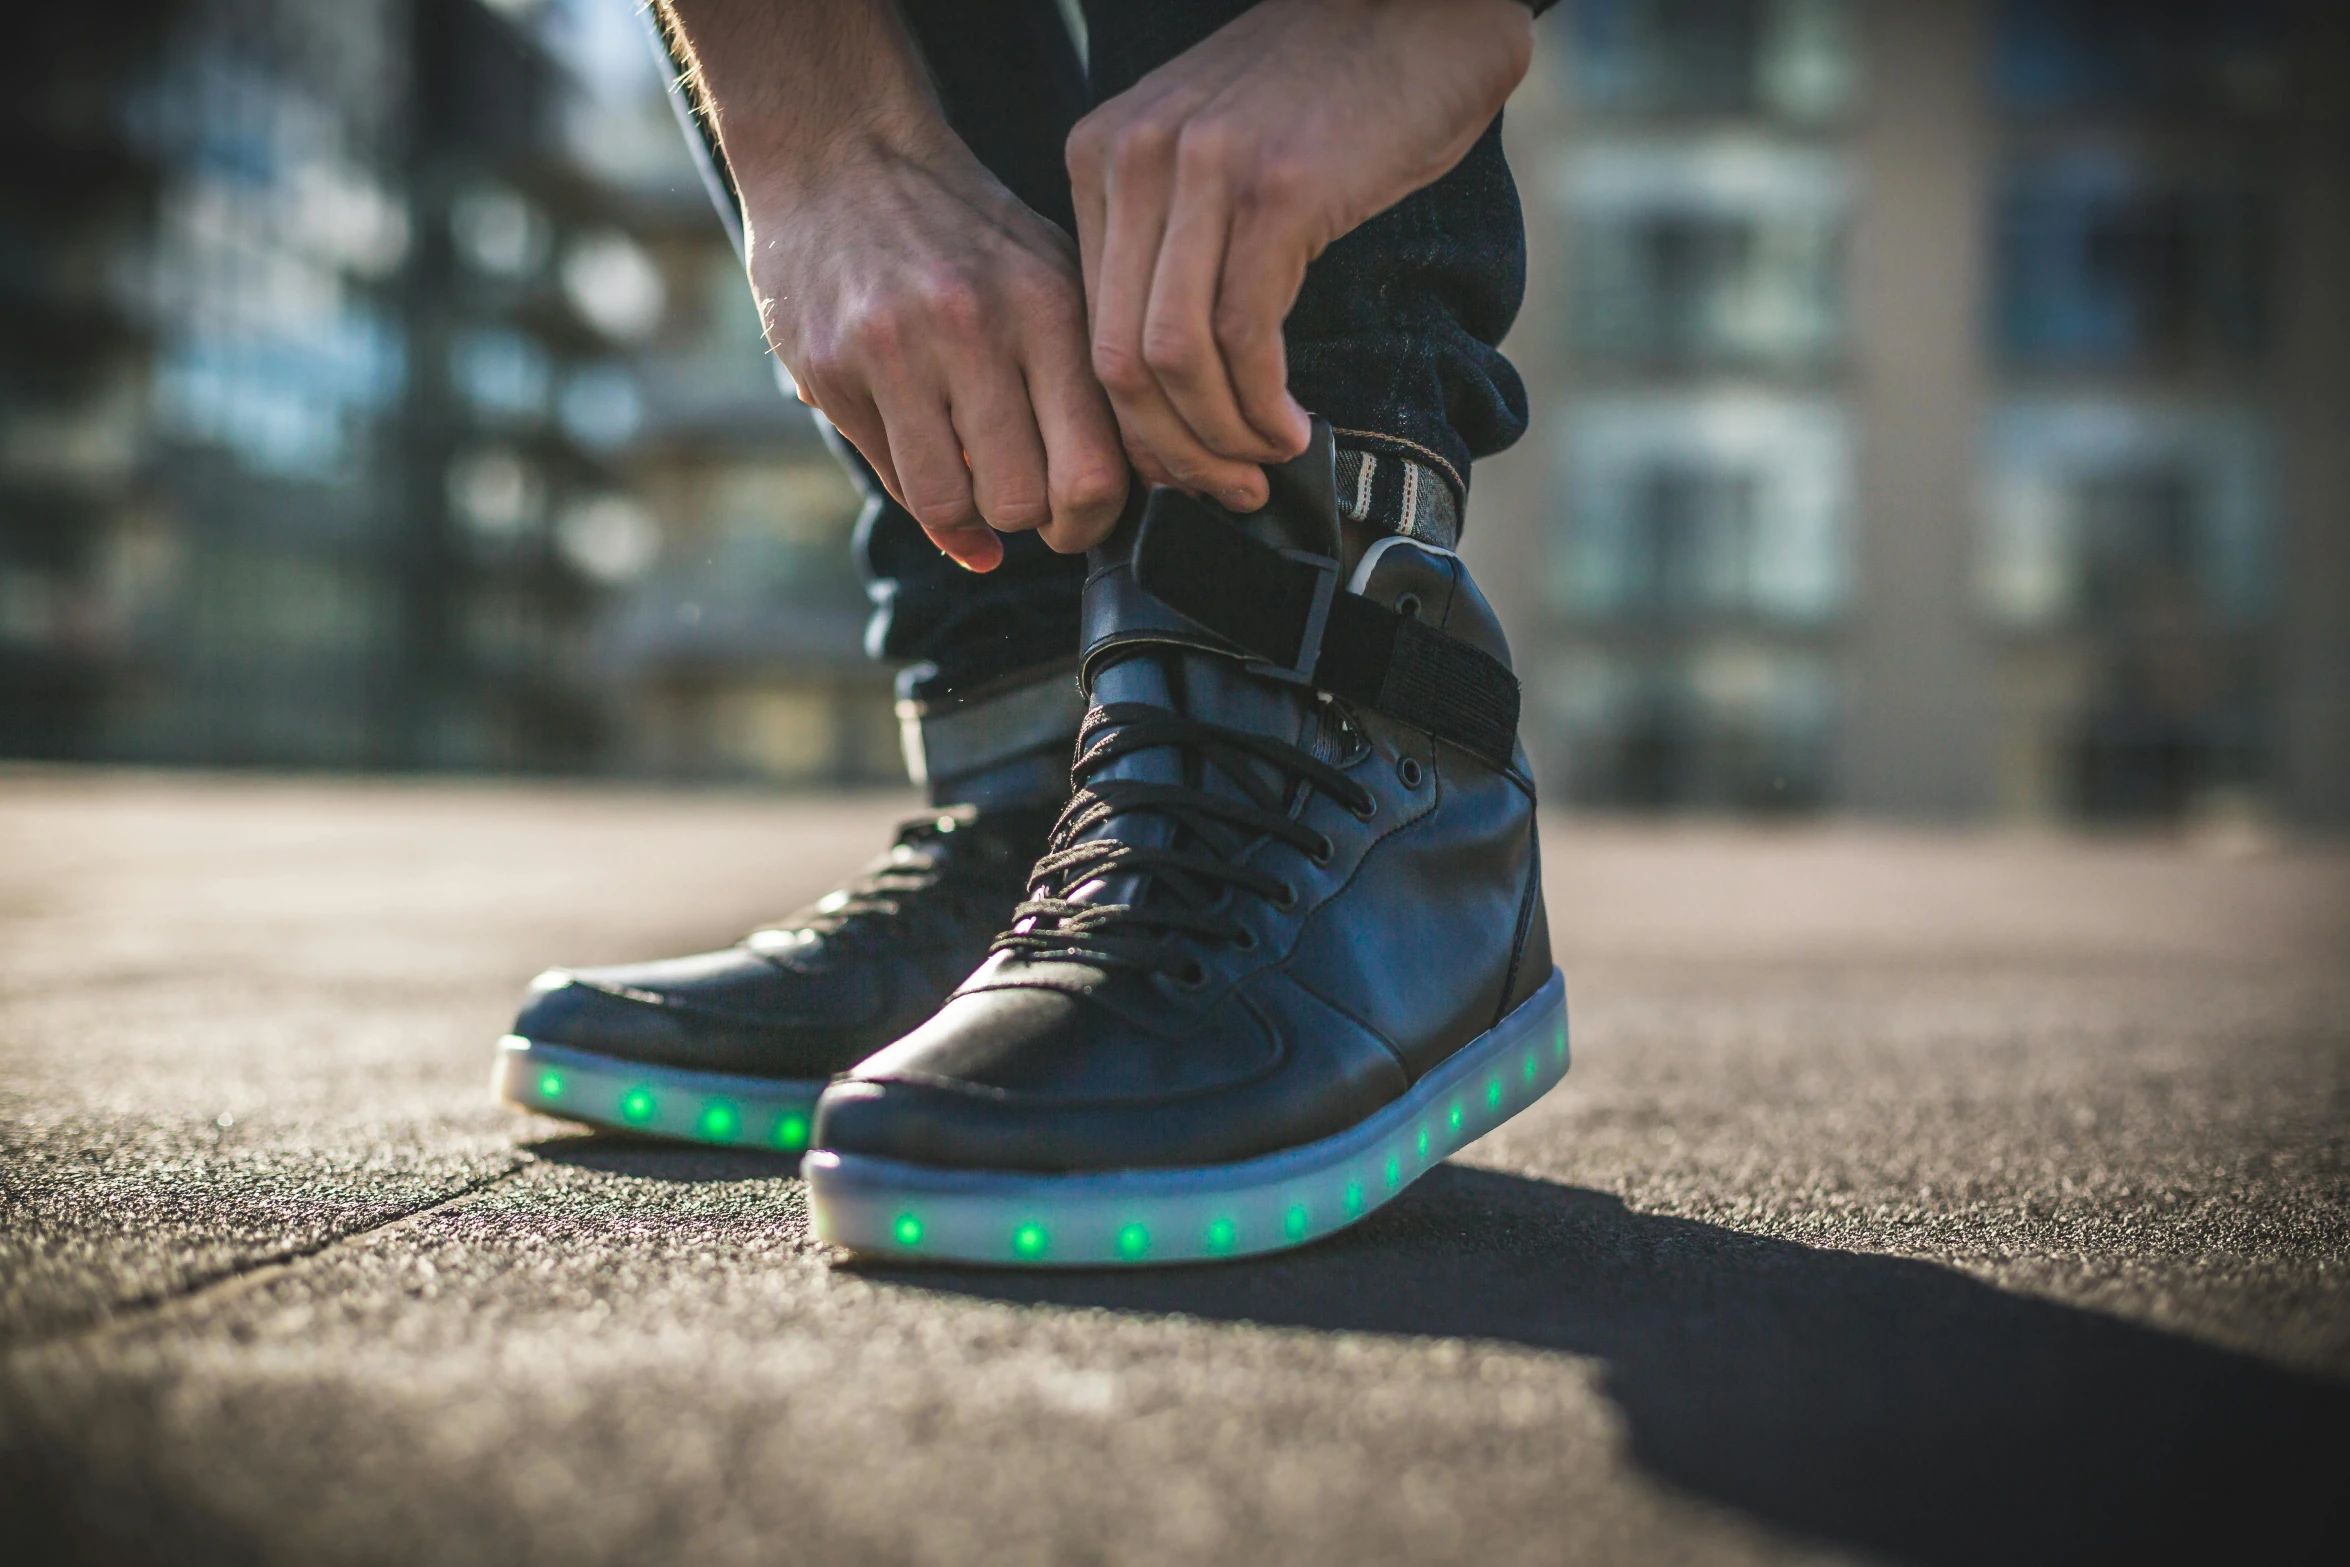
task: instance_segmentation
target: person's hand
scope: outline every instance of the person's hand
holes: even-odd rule
[[[1128,455],[1146,479],[1207,494],[1241,512],[1264,505],[1268,487],[1259,465],[1293,458],[1309,440],[1308,415],[1289,394],[1282,327],[1309,264],[1331,242],[1453,167],[1487,127],[1529,64],[1532,14],[1520,0],[1266,0],[1081,120],[1067,143],[1091,321],[1092,364],[1114,407]]]
[[[1035,529],[1057,551],[1083,550],[1106,535],[1119,513],[1130,479],[1112,413],[1090,367],[1078,259],[1066,235],[1011,196],[942,125],[935,135],[897,140],[853,136],[818,168],[804,163],[744,196],[749,273],[771,345],[807,402],[823,412],[872,464],[886,487],[944,551],[971,570],[988,571],[1002,561],[1001,532]]]

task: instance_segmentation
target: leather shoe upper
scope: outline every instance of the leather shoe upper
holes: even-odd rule
[[[1125,529],[1097,554],[1087,589],[1089,719],[1079,741],[1078,792],[1063,815],[1011,930],[935,1015],[834,1083],[819,1103],[813,1146],[943,1167],[1051,1172],[1223,1164],[1295,1146],[1355,1125],[1498,1020],[1549,978],[1530,779],[1523,758],[1502,770],[1388,718],[1265,674],[1135,586]],[[1456,557],[1403,540],[1385,540],[1356,568],[1354,588],[1506,660],[1498,624]],[[1335,509],[1309,467],[1265,513],[1237,520],[1282,547],[1340,553]]]
[[[532,1040],[653,1065],[781,1079],[825,1079],[918,1024],[979,962],[1020,896],[1026,867],[1042,847],[1052,817],[1049,807],[979,813],[966,808],[907,821],[890,849],[850,885],[718,952],[628,965],[552,970],[536,978],[513,1031]]]

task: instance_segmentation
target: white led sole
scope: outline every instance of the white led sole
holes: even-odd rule
[[[707,1144],[798,1154],[805,1150],[815,1101],[825,1085],[822,1080],[778,1080],[651,1066],[508,1035],[500,1041],[491,1089],[500,1099],[519,1108],[602,1127]]]
[[[803,1161],[817,1236],[828,1242],[877,1257],[1019,1266],[1084,1267],[1187,1263],[1252,1255],[1294,1247],[1341,1229],[1384,1204],[1435,1165],[1536,1101],[1565,1074],[1570,1063],[1563,978],[1555,968],[1545,985],[1499,1024],[1454,1054],[1401,1097],[1352,1128],[1310,1144],[1230,1165],[1061,1175],[952,1170],[817,1149]]]

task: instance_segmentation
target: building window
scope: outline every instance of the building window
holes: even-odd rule
[[[1994,52],[1995,92],[2003,108],[2025,114],[2100,112],[2185,112],[2265,114],[2281,105],[2286,77],[2281,6],[2274,0],[2064,0],[2005,0],[2000,13]]]
[[[1599,145],[1570,156],[1564,174],[1572,242],[1570,331],[1577,356],[1598,365],[1655,368],[1745,368],[1804,372],[1829,366],[1842,354],[1845,334],[1844,256],[1852,183],[1839,154],[1781,147],[1749,138],[1724,138],[1687,146]]]
[[[2020,796],[2092,818],[2177,817],[2218,791],[2254,786],[2264,772],[2261,630],[2271,609],[2272,504],[2266,431],[2258,415],[2243,409],[2035,399],[2012,402],[1990,422],[1979,592],[1988,614],[2010,637],[2007,707]]]
[[[1859,84],[1858,56],[1852,0],[1575,0],[1571,10],[1570,87],[1581,108],[1597,114],[1763,116],[1802,122],[1836,118],[1852,107]]]
[[[2269,204],[2257,181],[2227,167],[2165,168],[2120,147],[2093,146],[2018,156],[2007,166],[1997,215],[1999,347],[2010,363],[2026,369],[2161,370],[2244,367],[2256,363],[2266,344],[2270,239]]]
[[[1849,589],[1851,513],[1849,437],[1845,415],[1832,401],[1750,394],[1597,398],[1569,416],[1565,433],[1567,517],[1555,540],[1548,585],[1551,604],[1572,619],[1595,624],[1687,625],[1732,622],[1792,628],[1817,627],[1835,618]]]

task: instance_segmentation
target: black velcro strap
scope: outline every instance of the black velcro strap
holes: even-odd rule
[[[1131,555],[1135,581],[1145,592],[1260,661],[1250,666],[1261,674],[1305,684],[1396,718],[1505,769],[1513,762],[1520,706],[1520,683],[1505,665],[1481,649],[1366,598],[1339,590],[1337,560],[1265,545],[1214,511],[1170,489],[1152,495]]]

